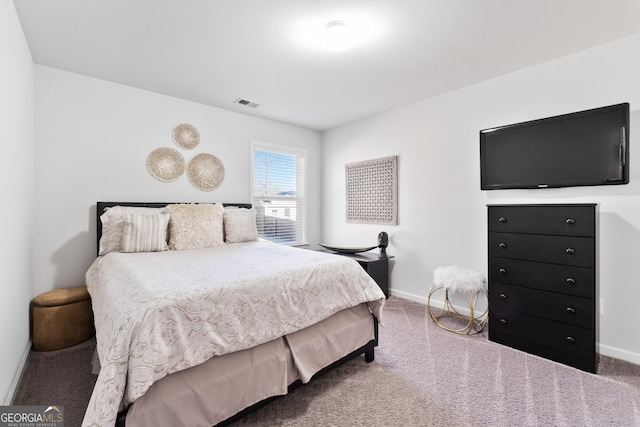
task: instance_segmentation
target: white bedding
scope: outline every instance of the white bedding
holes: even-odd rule
[[[86,278],[93,305],[101,370],[83,422],[83,426],[106,426],[114,424],[121,401],[128,405],[144,394],[151,384],[167,375],[202,363],[211,357],[250,348],[314,324],[343,309],[367,302],[379,321],[385,298],[379,287],[354,260],[340,256],[258,241],[196,250],[125,254],[112,252],[97,259],[87,272]]]

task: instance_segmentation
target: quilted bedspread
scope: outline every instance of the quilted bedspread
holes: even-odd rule
[[[94,311],[98,352],[101,368],[82,426],[113,426],[122,401],[127,406],[144,394],[153,383],[167,375],[202,363],[212,357],[253,347],[314,324],[343,309],[367,302],[379,321],[385,299],[381,289],[352,258],[259,241],[205,249],[148,253],[110,253],[96,259],[85,276]]]

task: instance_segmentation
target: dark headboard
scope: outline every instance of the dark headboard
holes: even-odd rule
[[[99,244],[102,232],[102,224],[100,218],[105,209],[115,206],[147,207],[152,208],[161,208],[171,204],[184,203],[186,202],[96,202],[96,209],[97,251],[99,251]],[[251,208],[253,204],[247,203],[223,203],[223,206],[233,206],[241,208]]]

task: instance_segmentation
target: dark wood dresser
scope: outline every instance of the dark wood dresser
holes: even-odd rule
[[[597,371],[596,339],[597,335],[596,299],[597,237],[597,204],[547,204],[543,205],[488,205],[488,248],[489,340],[594,373]]]

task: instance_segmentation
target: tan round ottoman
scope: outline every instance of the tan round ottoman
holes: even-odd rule
[[[74,287],[51,290],[37,296],[31,301],[32,315],[32,348],[36,351],[53,351],[73,346],[89,339],[95,334],[90,296],[85,285]]]

